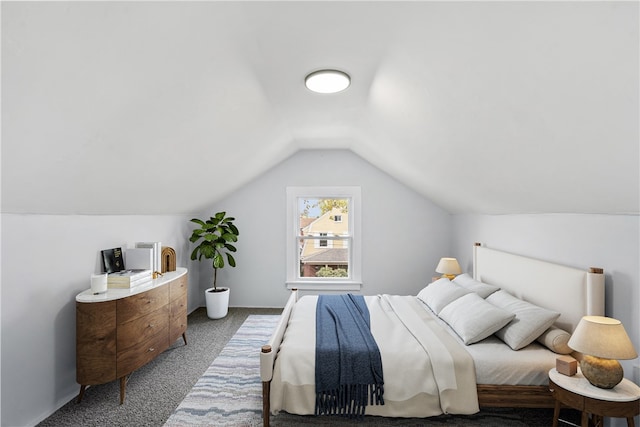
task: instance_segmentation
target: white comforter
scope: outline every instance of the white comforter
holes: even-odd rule
[[[371,316],[371,331],[381,351],[385,385],[385,406],[367,406],[366,414],[402,417],[422,417],[449,413],[470,414],[478,411],[474,363],[466,350],[430,316],[413,296],[382,295],[365,297]],[[317,297],[305,296],[295,305],[276,359],[271,389],[271,409],[274,414],[281,410],[296,414],[313,414],[315,402],[315,308]]]

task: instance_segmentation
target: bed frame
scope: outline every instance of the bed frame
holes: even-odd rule
[[[537,305],[562,313],[555,325],[572,333],[583,315],[604,315],[604,274],[601,268],[592,268],[586,271],[487,248],[476,242],[473,253],[473,277],[477,280],[501,287],[519,298]],[[554,400],[547,386],[521,386],[487,385],[478,384],[477,389],[480,408],[499,407],[522,408],[554,408]],[[270,387],[276,356],[293,307],[298,299],[298,292],[294,289],[286,304],[278,324],[268,343],[261,348],[260,359],[260,371],[263,393],[263,425],[268,427],[270,418]]]

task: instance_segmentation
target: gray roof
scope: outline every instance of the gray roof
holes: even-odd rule
[[[301,260],[303,264],[331,265],[344,264],[348,264],[348,249],[344,248],[327,248],[327,249],[309,256],[305,257]]]

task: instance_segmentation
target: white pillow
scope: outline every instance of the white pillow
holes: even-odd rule
[[[459,285],[476,293],[483,298],[487,299],[486,298],[493,293],[499,290],[500,288],[496,286],[483,283],[474,279],[468,274],[464,273],[455,277],[453,282]]]
[[[436,281],[428,285],[418,293],[417,297],[430,307],[433,312],[437,314],[447,305],[458,298],[466,294],[470,293],[470,291],[454,284],[448,278],[441,278]]]
[[[439,317],[447,323],[467,345],[480,341],[501,329],[513,319],[515,315],[506,311],[487,302],[477,294],[472,292],[461,297],[450,303],[440,312]]]
[[[558,328],[554,326],[552,326],[536,339],[537,341],[545,346],[552,351],[559,354],[569,354],[574,351],[568,346],[568,342],[571,336],[569,333],[564,330]]]
[[[515,318],[507,325],[502,329],[496,332],[496,335],[514,350],[518,350],[528,345],[532,342],[551,326],[560,315],[560,313],[539,307],[535,305],[517,298],[502,289],[489,296],[486,300],[492,304],[514,314]]]

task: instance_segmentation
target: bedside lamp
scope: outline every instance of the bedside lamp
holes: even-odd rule
[[[623,378],[623,369],[617,359],[634,359],[638,356],[621,322],[616,319],[599,316],[583,316],[568,342],[569,347],[583,354],[580,366],[583,375],[591,384],[599,388],[610,389],[616,386]]]
[[[461,274],[461,269],[456,258],[441,258],[436,268],[436,272],[441,273],[443,278],[447,278],[450,280],[454,279],[456,275]]]

